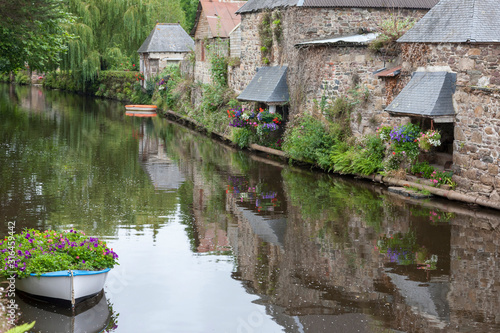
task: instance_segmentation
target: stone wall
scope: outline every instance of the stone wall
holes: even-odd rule
[[[458,190],[474,195],[486,196],[493,200],[500,200],[500,176],[499,172],[500,160],[500,65],[498,61],[500,54],[500,44],[481,45],[473,44],[403,44],[403,65],[402,74],[407,77],[419,67],[435,66],[457,73],[457,89],[454,95],[456,114],[453,149],[454,179],[458,186]]]
[[[304,60],[298,72],[290,73],[290,77],[302,78],[302,82],[308,82],[304,85],[291,88],[294,103],[302,106],[302,112],[320,114],[327,111],[320,107],[320,101],[325,99],[327,106],[333,104],[337,97],[346,97],[358,103],[355,111],[351,116],[351,127],[354,134],[363,134],[382,123],[388,124],[390,120],[387,113],[383,111],[386,105],[385,86],[385,80],[375,76],[373,72],[384,67],[384,63],[381,57],[376,56],[366,46],[362,47],[349,46],[341,47],[320,47],[305,48],[299,51],[299,57]],[[306,59],[314,59],[314,62],[307,63]]]
[[[234,89],[238,94],[241,93],[250,82],[256,72],[256,68],[261,66],[260,59],[260,42],[258,30],[258,21],[260,23],[261,13],[250,13],[241,15],[241,19],[242,21],[240,27],[241,40],[240,51],[241,49],[240,65],[230,69],[230,79],[229,81],[230,87]]]
[[[187,52],[151,52],[153,53],[148,53],[140,57],[143,59],[145,67],[143,71],[146,78],[153,77],[161,73],[163,69],[170,65],[180,63],[184,58]],[[158,60],[154,64],[158,64],[158,68],[152,68],[150,65],[150,60]]]
[[[403,18],[408,16],[419,18],[426,13],[422,10],[408,10],[394,11],[386,9],[346,8],[315,8],[293,7],[281,11],[283,36],[281,44],[274,37],[271,66],[288,65],[288,81],[290,96],[290,115],[315,112],[314,100],[319,101],[325,96],[331,101],[340,94],[344,94],[356,83],[368,89],[370,94],[368,102],[358,108],[358,114],[353,115],[352,127],[355,133],[363,133],[372,129],[381,123],[392,121],[383,110],[386,102],[385,93],[385,82],[372,75],[372,71],[385,67],[392,67],[398,63],[398,59],[391,59],[372,53],[365,47],[321,47],[297,48],[296,44],[301,42],[356,34],[362,32],[377,31],[379,25],[382,21],[391,17]],[[256,73],[256,68],[262,65],[258,27],[263,13],[247,13],[242,15],[241,29],[242,39],[242,53],[240,66],[232,70],[231,87],[238,92],[242,92]]]
[[[202,11],[200,15],[199,21],[195,31],[194,37],[195,47],[195,59],[196,61],[194,71],[194,78],[196,82],[209,83],[211,82],[210,75],[210,66],[207,55],[207,48],[208,40],[213,37],[211,33],[210,27],[204,11]]]

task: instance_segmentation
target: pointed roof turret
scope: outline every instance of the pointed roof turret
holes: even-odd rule
[[[188,52],[194,49],[194,41],[178,23],[157,23],[150,34],[139,48],[138,53],[161,52]]]

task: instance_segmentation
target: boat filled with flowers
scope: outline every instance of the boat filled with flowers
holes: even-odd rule
[[[10,235],[0,242],[0,258],[3,265],[1,273],[9,279],[15,279],[15,289],[35,297],[51,301],[68,301],[74,304],[98,294],[103,288],[109,270],[117,264],[118,255],[102,241],[97,238],[86,236],[84,232],[75,230],[63,231],[26,229],[20,233]]]

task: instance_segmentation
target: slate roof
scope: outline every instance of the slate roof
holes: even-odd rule
[[[500,42],[500,29],[498,23],[500,15],[500,0],[442,0],[434,7],[421,19],[416,23],[414,27],[401,37],[398,42],[460,43],[469,42],[480,42],[485,43]]]
[[[288,86],[286,81],[287,77],[287,66],[275,66],[273,67],[260,67],[254,77],[242,93],[238,96],[238,100],[261,102],[272,104],[282,104],[288,102],[289,98]]]
[[[416,115],[427,117],[450,116],[455,115],[453,104],[452,96],[455,91],[456,85],[456,73],[444,72],[414,72],[410,81],[393,101],[385,110],[394,113],[402,115]]]
[[[255,12],[262,10],[269,9],[288,7],[292,7],[297,5],[298,0],[248,0],[245,5],[238,10],[236,14]]]
[[[429,9],[433,7],[439,0],[299,0],[297,6],[310,7],[343,7],[366,8],[398,8],[421,9]]]
[[[297,47],[312,45],[339,45],[366,46],[378,36],[378,33],[369,33],[367,34],[360,34],[356,35],[339,37],[327,39],[317,40],[299,43],[294,45]]]
[[[188,52],[194,49],[194,41],[180,25],[176,23],[160,23],[155,25],[155,26],[149,35],[138,50],[139,53],[162,52]]]
[[[290,7],[321,7],[325,8],[332,7],[344,7],[367,8],[397,8],[420,9],[430,9],[440,0],[248,0],[246,4],[241,9],[237,11],[237,14],[255,12],[267,9]]]
[[[191,32],[191,35],[194,36],[202,13],[203,12],[208,21],[208,22],[212,36],[217,37],[225,38],[229,37],[229,33],[241,22],[241,16],[236,15],[236,11],[246,4],[246,1],[241,1],[223,2],[208,0],[200,0],[194,27]]]

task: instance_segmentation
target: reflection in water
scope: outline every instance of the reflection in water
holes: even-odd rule
[[[76,227],[105,238],[120,255],[120,265],[111,272],[105,290],[121,320],[116,332],[473,332],[500,332],[500,213],[437,199],[421,202],[401,198],[372,183],[304,171],[224,146],[163,119],[137,119],[123,116],[123,105],[42,90],[44,107],[33,107],[33,91],[13,91],[2,90],[0,161],[0,221],[17,221],[17,227],[59,228]],[[27,305],[21,305],[21,312],[30,313]],[[18,107],[16,103],[29,106],[29,110]],[[0,230],[5,233],[6,223],[1,223]]]
[[[26,296],[16,296],[16,302],[22,310],[20,320],[24,322],[36,322],[33,330],[42,333],[53,333],[57,332],[66,333],[96,333],[105,331],[110,332],[116,328],[116,319],[112,309],[108,302],[104,293],[100,294],[77,305],[74,310],[44,303],[31,299]]]
[[[152,124],[142,120],[139,132],[134,131],[134,137],[139,138],[139,158],[141,163],[155,188],[162,191],[177,190],[185,180],[176,164],[166,155],[163,143],[161,141],[157,136],[146,134],[148,125]]]

